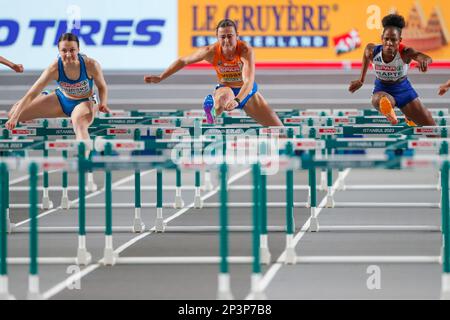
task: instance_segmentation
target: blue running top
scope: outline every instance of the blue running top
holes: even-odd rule
[[[78,97],[82,98],[88,96],[91,92],[93,88],[93,78],[89,78],[87,74],[86,66],[83,58],[81,54],[77,54],[80,62],[80,75],[78,80],[72,80],[67,77],[64,71],[64,68],[61,57],[59,57],[58,62],[58,78],[57,82],[61,90],[68,95],[74,97]]]

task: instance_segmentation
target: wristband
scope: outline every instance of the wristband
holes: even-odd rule
[[[234,102],[235,100],[238,104],[239,107],[241,103],[241,102],[239,98],[235,97],[237,98],[234,98]]]

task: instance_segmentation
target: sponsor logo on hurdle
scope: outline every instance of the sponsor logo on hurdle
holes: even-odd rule
[[[441,142],[439,141],[431,141],[420,140],[416,141],[408,141],[408,148],[415,149],[419,149],[417,148],[424,149],[434,149],[439,146]]]
[[[343,131],[343,129],[341,128],[323,127],[318,129],[318,134],[321,135],[330,135],[341,134]]]
[[[131,130],[132,129],[127,129],[119,128],[121,129],[112,128],[108,128],[107,131],[107,135],[127,135],[132,133]]]
[[[300,114],[302,116],[320,116],[324,114],[327,115],[331,115],[331,111],[329,109],[325,109],[323,110],[309,110],[301,111]]]
[[[428,127],[415,127],[417,128],[413,128],[415,134],[439,134],[441,129],[433,127],[426,128]]]
[[[429,159],[402,159],[401,162],[401,167],[404,168],[427,168],[431,167],[435,165],[435,163],[433,160]]]
[[[309,139],[303,139],[299,140],[294,140],[294,149],[297,150],[311,150],[320,149],[325,147],[325,141],[321,140]]]
[[[80,143],[85,143],[86,147],[91,149],[92,147],[92,140],[87,141],[71,140],[56,140],[54,141],[46,141],[45,144],[45,148],[48,150],[61,150],[70,151],[77,150],[78,147]]]
[[[299,118],[285,118],[284,121],[286,123],[302,123],[303,119]]]
[[[12,131],[11,129],[11,134],[15,136],[36,136],[36,129],[13,129]]]

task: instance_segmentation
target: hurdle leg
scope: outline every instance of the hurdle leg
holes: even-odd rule
[[[87,173],[87,182],[86,191],[89,192],[94,192],[98,190],[98,186],[95,183],[93,171],[90,169]],[[90,161],[92,158],[92,152],[91,147],[90,145],[86,145],[86,149],[87,147],[89,153],[87,157]]]
[[[104,265],[109,265],[111,266],[115,264],[118,258],[118,254],[114,252],[113,244],[112,227],[112,178],[111,171],[107,170],[105,172],[105,201],[106,215],[105,238],[105,244],[103,262]],[[108,142],[105,147],[105,154],[110,156],[111,152],[111,146]]]
[[[50,200],[49,195],[49,189],[48,191],[49,183],[49,176],[48,172],[44,169],[43,176],[43,188],[42,205],[42,209],[52,209],[53,207],[53,202]],[[48,157],[48,153],[49,153],[47,149],[44,149],[43,153],[44,155],[44,157]],[[45,140],[47,140],[46,137]]]
[[[162,169],[157,169],[157,209],[157,214],[155,222],[155,231],[158,232],[164,232],[165,230],[165,225],[163,217],[163,182]]]
[[[70,209],[70,202],[68,196],[68,175],[67,171],[63,171],[62,176],[62,189],[61,208],[64,209]],[[63,151],[62,153],[64,158],[66,159],[68,155],[68,153],[67,151]]]
[[[204,181],[202,189],[204,192],[208,192],[213,190],[214,188],[214,186],[212,182],[211,173],[209,170],[206,170],[204,173]]]
[[[79,194],[79,226],[78,243],[77,256],[76,261],[77,265],[87,265],[91,263],[92,258],[91,254],[87,251],[86,244],[86,198],[85,180],[84,157],[84,144],[80,144],[79,149],[79,169],[79,178],[78,188]]]
[[[249,298],[253,300],[262,300],[266,299],[266,296],[261,288],[261,281],[262,277],[261,273],[260,254],[259,256],[260,244],[260,192],[260,185],[259,183],[261,171],[258,163],[253,165],[253,204],[254,202],[253,209],[253,260],[251,282],[251,289]]]
[[[332,168],[328,168],[326,172],[327,172],[327,201],[326,206],[329,208],[334,208],[335,206],[335,202],[333,196],[333,172]],[[327,148],[326,152],[327,156],[327,157],[331,155],[331,149]],[[330,136],[326,138],[329,139],[332,137]]]
[[[42,298],[39,287],[38,262],[38,225],[37,216],[38,212],[37,199],[38,195],[37,190],[37,186],[38,176],[37,178],[38,168],[36,163],[32,163],[29,168],[30,182],[30,251],[30,263],[29,278],[27,299],[32,300],[41,300]]]
[[[332,169],[328,169],[327,172],[327,201],[326,206],[329,208],[333,208],[335,207],[335,203],[333,195],[333,184]]]
[[[286,197],[286,245],[285,252],[286,250],[285,260],[285,264],[296,264],[296,255],[295,248],[293,244],[294,226],[294,220],[293,211],[294,207],[293,202],[293,170],[288,170],[286,174],[286,190],[287,188]]]
[[[203,206],[203,202],[201,198],[200,181],[200,171],[196,171],[195,174],[195,191],[194,204],[194,208],[199,209],[201,209]]]
[[[174,204],[174,208],[176,209],[180,209],[184,207],[184,202],[182,198],[181,192],[182,182],[181,171],[178,167],[176,170],[176,192]]]
[[[10,211],[9,204],[10,206],[9,195],[9,174],[8,170],[5,170],[4,174],[2,175],[4,180],[2,182],[5,187],[3,188],[3,192],[4,200],[3,204],[5,208],[6,212],[6,226],[8,234],[12,233],[15,227],[15,224],[11,222],[10,215]]]
[[[260,196],[261,224],[260,247],[260,255],[261,263],[268,265],[271,261],[271,254],[269,250],[268,243],[267,217],[267,178],[265,174],[260,174],[260,191],[261,195]]]
[[[7,270],[7,234],[9,225],[8,220],[5,203],[5,196],[4,189],[8,188],[9,184],[0,183],[0,300],[12,300],[15,298],[9,292],[9,288]],[[3,178],[7,171],[6,163],[0,163],[0,174]]]
[[[142,222],[141,215],[141,182],[140,171],[136,171],[135,174],[135,213],[133,225],[133,230],[135,233],[139,233],[143,232],[145,228],[145,224]]]
[[[343,169],[339,169],[338,174],[338,182],[336,188],[336,190],[342,191],[345,190],[345,180],[344,171]]]
[[[327,171],[323,169],[321,172],[320,176],[321,178],[319,188],[323,191],[327,190]]]
[[[93,172],[88,172],[87,177],[88,177],[87,181],[87,185],[86,190],[89,192],[93,192],[97,191],[98,187],[95,183],[94,178]]]
[[[233,296],[231,291],[229,270],[228,261],[228,209],[227,205],[228,201],[227,184],[227,167],[226,163],[223,163],[220,168],[220,182],[221,186],[220,191],[220,223],[219,243],[220,247],[220,271],[218,277],[218,283],[217,300],[232,300]]]
[[[316,172],[315,167],[313,167],[309,169],[309,180],[311,196],[310,209],[310,225],[309,230],[313,232],[315,232],[319,231],[319,223],[317,215],[317,201],[316,180]]]
[[[444,161],[442,168],[441,190],[442,194],[441,198],[442,200],[441,210],[442,218],[442,230],[443,234],[442,259],[443,271],[442,275],[441,292],[441,300],[450,300],[450,223],[449,196],[449,161]]]

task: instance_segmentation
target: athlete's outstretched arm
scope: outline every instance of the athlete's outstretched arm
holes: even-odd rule
[[[144,83],[158,83],[174,74],[186,66],[204,60],[210,58],[214,52],[213,50],[213,46],[207,46],[199,49],[192,54],[184,57],[179,58],[174,62],[164,71],[159,75],[149,75],[144,77]]]
[[[103,72],[100,65],[97,61],[93,59],[89,59],[90,61],[92,73],[94,80],[96,86],[97,86],[99,93],[99,111],[105,113],[110,113],[110,110],[107,105],[108,97],[108,90],[106,82],[104,78]]]
[[[247,97],[253,88],[255,76],[255,65],[254,52],[252,48],[248,46],[245,46],[242,48],[241,59],[244,64],[242,72],[243,80],[243,85],[239,93],[236,97],[241,101]],[[239,105],[237,101],[231,99],[223,108],[228,111],[235,109]]]
[[[19,64],[16,64],[12,62],[1,56],[0,57],[0,64],[7,66],[13,70],[18,73],[22,73],[24,70],[23,65]]]
[[[404,54],[409,61],[412,60],[418,62],[418,66],[417,66],[420,71],[425,72],[428,70],[428,65],[432,63],[432,58],[429,56],[412,48],[407,48],[404,50]]]
[[[55,62],[45,70],[25,95],[18,103],[15,107],[14,110],[5,126],[8,130],[12,130],[16,125],[21,114],[23,110],[23,107],[30,104],[45,88],[52,80],[57,80],[58,70],[58,66],[57,62]]]
[[[439,87],[439,91],[438,94],[440,95],[444,95],[450,88],[450,80],[447,81],[447,82]]]
[[[370,43],[365,47],[362,63],[361,74],[359,79],[351,82],[349,88],[349,92],[353,93],[362,87],[364,83],[368,68],[370,63],[373,59],[373,50],[375,45],[371,43]]]

